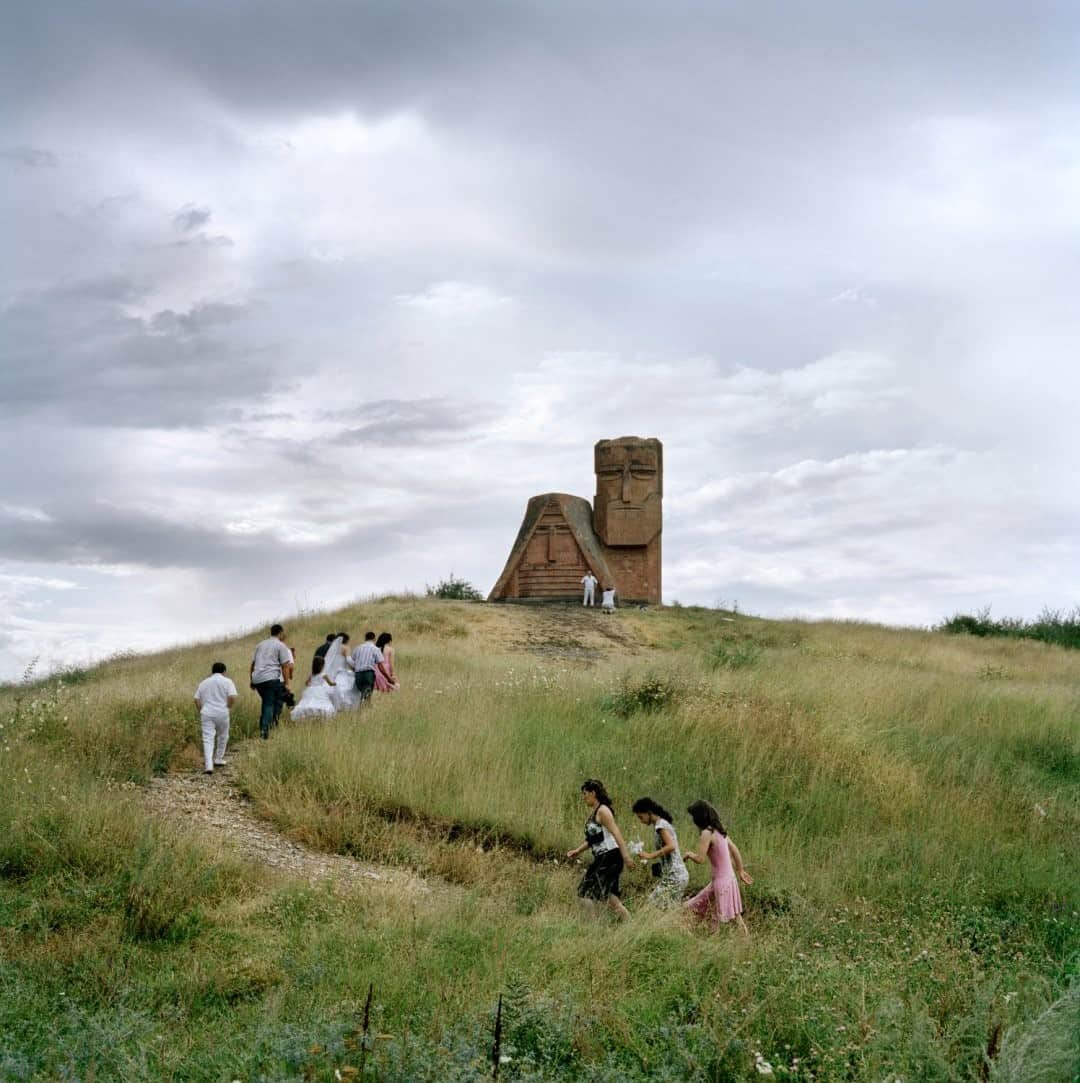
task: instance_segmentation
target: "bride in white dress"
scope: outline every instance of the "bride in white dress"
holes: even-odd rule
[[[335,708],[339,711],[353,710],[359,703],[359,695],[355,689],[355,674],[347,659],[347,645],[349,638],[346,634],[336,638],[327,650],[325,672],[334,685],[330,690],[330,698]]]
[[[311,675],[308,680],[303,694],[300,700],[292,710],[291,717],[294,721],[303,721],[313,719],[326,719],[331,717],[337,712],[332,699],[333,686],[324,669],[325,664],[323,658],[315,658]]]

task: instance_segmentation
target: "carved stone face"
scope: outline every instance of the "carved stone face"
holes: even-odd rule
[[[624,437],[619,439],[600,441],[595,445],[595,465],[597,488],[594,504],[594,526],[603,543],[612,546],[633,546],[646,545],[660,532],[662,524],[662,446],[659,440]]]

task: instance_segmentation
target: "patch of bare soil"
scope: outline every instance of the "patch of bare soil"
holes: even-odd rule
[[[642,645],[621,626],[618,613],[605,615],[598,609],[587,609],[577,604],[545,604],[527,607],[528,620],[522,622],[510,644],[514,648],[549,659],[591,665],[605,657],[613,644],[618,645],[621,653],[636,654]]]

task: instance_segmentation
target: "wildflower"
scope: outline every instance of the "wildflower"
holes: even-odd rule
[[[755,1065],[755,1069],[759,1075],[770,1076],[773,1074],[773,1067],[762,1055],[759,1050],[754,1053]]]
[[[499,1059],[499,1064],[507,1064],[512,1061],[512,1057],[508,1055],[502,1054]]]
[[[1041,804],[1037,803],[1034,806],[1034,812],[1041,818],[1045,818],[1047,815],[1047,811]]]

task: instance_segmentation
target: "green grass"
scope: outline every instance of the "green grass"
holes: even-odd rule
[[[308,844],[423,872],[435,887],[423,895],[385,884],[340,893],[281,878],[145,817],[138,789],[154,773],[198,764],[191,691],[218,656],[242,679],[257,635],[107,665],[0,695],[0,1035],[0,1079],[326,1079],[360,1060],[360,1009],[374,986],[366,1076],[388,1080],[484,1078],[497,997],[505,996],[504,1079],[755,1079],[766,1061],[777,1079],[1021,1080],[1074,1080],[1078,1071],[1080,913],[1080,657],[1045,644],[886,630],[868,625],[767,622],[694,608],[619,613],[616,625],[572,626],[572,642],[604,657],[589,668],[560,653],[549,615],[518,608],[393,597],[287,625],[303,659],[332,627],[392,629],[404,690],[361,715],[314,727],[283,729],[246,761],[241,782],[261,815]],[[646,793],[672,808],[684,846],[694,838],[684,807],[699,796],[716,802],[756,879],[744,893],[752,939],[685,930],[678,917],[646,910],[647,876],[628,878],[629,925],[584,919],[562,854],[579,840],[583,813],[577,787],[587,775],[606,780],[626,834],[642,833],[628,807]],[[233,725],[241,737],[255,732],[255,696],[244,694]]]

